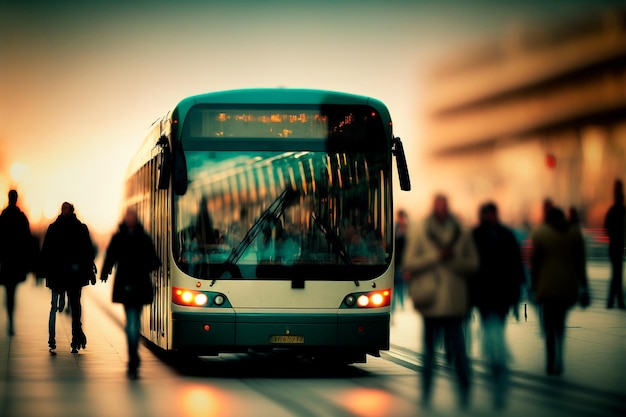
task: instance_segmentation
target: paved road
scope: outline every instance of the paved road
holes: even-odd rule
[[[391,336],[392,348],[380,358],[369,357],[368,363],[337,369],[326,369],[280,357],[231,355],[193,360],[184,363],[168,362],[141,345],[143,362],[141,380],[129,382],[125,377],[126,352],[121,308],[108,302],[111,287],[99,284],[85,289],[83,321],[88,338],[87,349],[76,355],[70,353],[70,318],[63,314],[58,318],[57,353],[51,356],[47,349],[47,324],[49,291],[29,281],[18,288],[17,335],[11,338],[6,336],[5,312],[0,313],[0,413],[1,417],[146,416],[226,417],[230,416],[315,417],[370,417],[451,416],[463,415],[482,416],[566,417],[577,416],[626,416],[626,311],[605,310],[602,295],[586,310],[574,309],[568,319],[565,365],[565,373],[558,378],[545,375],[543,343],[535,309],[528,306],[526,319],[509,319],[507,333],[512,359],[511,367],[512,383],[507,409],[502,413],[491,410],[491,394],[478,340],[480,329],[476,321],[472,321],[472,344],[474,387],[471,408],[462,413],[457,409],[453,374],[440,357],[433,408],[427,411],[420,408],[418,387],[421,368],[420,317],[408,307],[394,315]],[[606,282],[608,270],[605,264],[590,267],[593,288]]]

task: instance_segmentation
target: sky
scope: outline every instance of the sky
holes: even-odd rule
[[[73,202],[79,217],[97,232],[106,233],[118,224],[125,168],[151,124],[187,96],[219,90],[262,87],[315,88],[343,91],[378,98],[388,106],[394,122],[394,133],[403,139],[415,190],[429,178],[419,169],[421,133],[421,95],[427,73],[437,62],[461,48],[499,36],[514,28],[529,25],[548,25],[621,4],[619,0],[550,0],[540,1],[452,0],[236,1],[73,1],[0,1],[0,194],[16,187],[20,194],[19,204],[33,223],[49,224],[59,213],[62,201]],[[411,205],[412,193],[396,193],[398,205]]]

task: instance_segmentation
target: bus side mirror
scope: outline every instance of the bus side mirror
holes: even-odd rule
[[[169,146],[169,142],[166,136],[161,136],[156,144],[161,147],[161,152],[159,155],[158,174],[157,185],[157,189],[162,190],[168,189],[169,185],[169,181],[171,173],[172,167],[171,154]]]
[[[187,172],[186,159],[182,148],[182,144],[179,142],[173,146],[174,148],[172,153],[173,165],[172,177],[174,193],[177,195],[183,195],[186,193],[188,185],[188,176]]]
[[[403,191],[410,191],[411,189],[410,179],[405,155],[402,143],[400,137],[394,137],[392,140],[392,154],[395,155],[396,159],[398,174],[400,186]]]

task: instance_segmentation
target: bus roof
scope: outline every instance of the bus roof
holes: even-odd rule
[[[214,92],[191,96],[181,100],[177,106],[178,110],[184,113],[195,104],[247,104],[306,105],[340,105],[345,104],[368,105],[373,107],[382,115],[389,117],[388,108],[380,101],[370,97],[328,90],[275,88],[260,88],[256,89],[243,89]]]
[[[253,88],[249,89],[226,90],[190,96],[183,99],[169,112],[152,124],[140,147],[132,158],[128,168],[127,175],[133,172],[144,163],[156,150],[155,144],[162,132],[162,124],[171,118],[173,114],[186,115],[190,108],[198,104],[271,105],[368,105],[372,107],[384,118],[391,122],[389,111],[385,104],[375,98],[336,91],[313,89],[269,88]],[[389,124],[385,129],[392,129]]]

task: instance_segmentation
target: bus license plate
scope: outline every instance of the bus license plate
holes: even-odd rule
[[[270,343],[279,344],[303,344],[304,342],[304,336],[290,335],[272,335],[274,336],[270,336]]]

